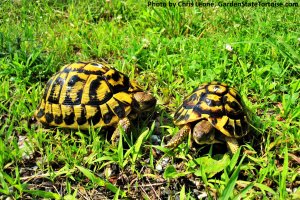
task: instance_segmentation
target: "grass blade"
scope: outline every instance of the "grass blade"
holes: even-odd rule
[[[91,171],[85,168],[80,166],[76,166],[86,177],[94,183],[98,184],[100,186],[106,187],[106,188],[115,193],[117,193],[119,189],[119,188],[108,182],[107,182],[100,178],[95,176]],[[121,195],[124,196],[125,196],[125,192],[120,190]]]
[[[1,187],[0,185],[1,189],[0,187],[0,193],[2,193],[8,195],[9,193],[9,188],[7,184],[4,179],[3,173],[0,173],[0,179]]]
[[[254,186],[259,188],[260,190],[269,192],[270,193],[274,195],[277,193],[274,191],[274,190],[267,186],[263,184],[259,183],[255,183]]]
[[[61,199],[61,196],[60,195],[56,193],[43,191],[39,190],[24,190],[24,192],[40,197],[54,199]]]
[[[119,164],[123,169],[124,165],[124,161],[123,148],[123,138],[124,132],[123,128],[119,127],[118,127],[120,130],[120,134],[118,144],[118,160]]]
[[[144,141],[147,136],[151,131],[150,132],[148,128],[147,130],[144,131],[138,138],[134,146],[133,161],[134,164],[136,160],[142,144],[143,144]],[[152,128],[154,124],[153,122],[151,129],[152,129]]]
[[[238,159],[240,155],[241,148],[238,148],[237,152],[234,154],[229,165],[229,172],[230,174],[236,165],[238,161]]]
[[[221,196],[221,198],[222,200],[226,200],[230,198],[230,197],[233,193],[234,187],[238,178],[238,177],[240,170],[241,165],[245,157],[246,156],[243,156],[239,164],[233,173],[228,182]]]
[[[185,185],[183,185],[182,189],[181,187],[180,196],[180,200],[185,200],[186,199],[185,192]]]
[[[251,183],[244,188],[240,193],[240,194],[236,196],[233,200],[238,200],[244,197],[245,194],[246,196],[246,194],[254,185],[253,181],[252,183]]]
[[[284,158],[283,169],[281,173],[279,179],[280,177],[279,189],[280,199],[285,199],[287,194],[286,189],[286,181],[288,170],[288,151],[286,146],[284,149]]]

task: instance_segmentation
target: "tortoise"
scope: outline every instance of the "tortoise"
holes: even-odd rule
[[[91,126],[96,127],[115,127],[112,137],[113,144],[118,140],[120,132],[119,126],[123,127],[126,133],[129,129],[131,120],[141,113],[152,110],[156,104],[156,99],[149,93],[143,91],[135,82],[130,80],[126,75],[118,71],[114,68],[105,63],[83,62],[78,62],[61,67],[61,70],[51,77],[46,85],[42,99],[36,110],[35,115],[38,121],[47,126],[56,126],[66,128],[86,130]]]
[[[178,133],[176,133],[165,147],[171,148],[175,148],[190,134],[192,134],[190,138],[198,144],[203,144],[226,143],[231,153],[235,153],[239,146],[237,139],[243,137],[248,133],[249,125],[246,109],[237,91],[233,88],[224,83],[214,81],[209,83],[205,83],[196,88],[190,95],[186,97],[175,113],[174,118],[174,124],[182,127],[181,128]]]

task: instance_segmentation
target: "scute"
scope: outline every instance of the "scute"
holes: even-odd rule
[[[248,129],[248,123],[246,111],[242,101],[237,91],[234,89],[223,83],[215,82],[205,83],[201,85],[197,88],[188,96],[184,100],[175,113],[174,118],[174,123],[177,125],[183,125],[192,122],[198,121],[202,119],[206,119],[217,129],[222,133],[227,136],[236,138],[241,137],[247,133]]]
[[[78,129],[76,128],[87,129],[92,123],[94,127],[113,126],[121,119],[125,117],[131,112],[133,100],[133,93],[143,90],[134,82],[129,80],[127,76],[113,68],[105,64],[97,63],[92,63],[78,62],[69,65],[65,65],[61,70],[50,78],[46,85],[42,99],[35,113],[36,118],[42,123],[51,126],[57,126]]]

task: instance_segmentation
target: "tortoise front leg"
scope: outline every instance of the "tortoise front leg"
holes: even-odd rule
[[[119,121],[114,132],[113,133],[111,138],[112,144],[113,146],[117,146],[120,136],[120,128],[123,128],[124,132],[127,133],[129,131],[130,127],[131,124],[129,119],[126,117],[120,120]]]
[[[238,141],[234,138],[232,137],[225,137],[226,144],[228,149],[229,149],[232,154],[236,153],[239,147]]]
[[[187,124],[183,126],[172,138],[165,147],[170,148],[176,148],[190,133],[191,135],[191,129],[190,124]]]

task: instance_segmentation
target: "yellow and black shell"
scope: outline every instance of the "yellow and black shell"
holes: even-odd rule
[[[204,119],[209,121],[215,128],[225,135],[229,137],[239,138],[247,134],[248,130],[248,119],[244,104],[243,103],[240,96],[236,90],[223,83],[215,82],[207,83],[201,85],[192,92],[192,94],[185,98],[184,102],[180,106],[176,112],[174,118],[174,123],[177,125],[183,125]]]
[[[132,105],[134,104],[133,93],[143,90],[134,82],[130,81],[127,76],[113,68],[105,64],[78,62],[65,66],[48,81],[41,101],[35,113],[36,118],[44,125],[61,127],[87,129],[92,125],[95,127],[110,126],[116,125],[120,119],[129,115],[132,109]]]

